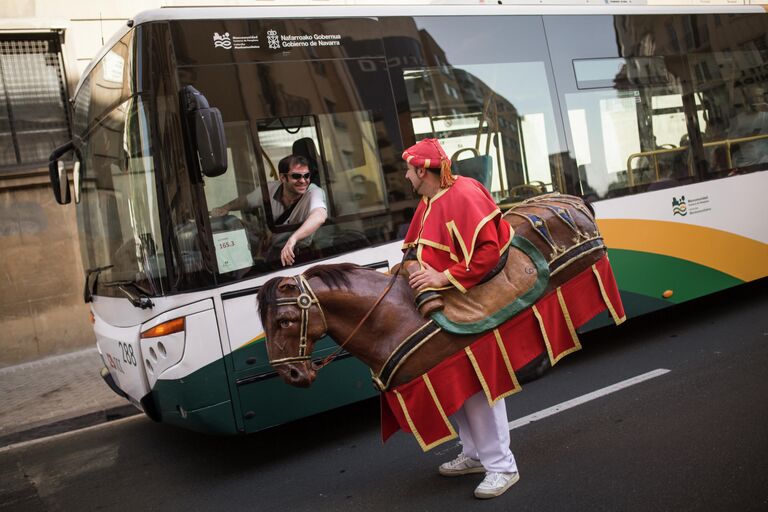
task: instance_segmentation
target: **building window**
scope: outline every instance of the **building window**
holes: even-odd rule
[[[52,149],[66,142],[70,137],[61,52],[58,35],[20,34],[0,35],[0,172],[36,166],[47,162]]]

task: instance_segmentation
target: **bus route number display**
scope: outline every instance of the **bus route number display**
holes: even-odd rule
[[[213,234],[213,238],[217,260],[218,269],[220,273],[225,273],[234,271],[253,266],[253,261],[246,233],[244,229],[236,230]]]

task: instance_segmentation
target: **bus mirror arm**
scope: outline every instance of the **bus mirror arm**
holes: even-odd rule
[[[66,169],[64,163],[60,160],[67,152],[74,151],[75,159],[73,171],[74,188],[75,186],[74,195],[75,202],[79,204],[81,198],[82,184],[82,156],[78,144],[79,138],[75,137],[76,138],[54,149],[49,157],[49,177],[56,201],[60,204],[69,204],[71,200],[69,181]]]
[[[228,165],[226,137],[222,117],[219,109],[210,107],[206,98],[201,93],[191,86],[187,86],[182,90],[183,106],[188,116],[188,128],[191,133],[191,141],[197,154],[200,170],[204,176],[211,177],[220,176],[226,172]]]
[[[66,170],[63,163],[59,159],[65,154],[74,149],[74,144],[72,140],[53,150],[49,158],[49,177],[55,198],[58,204],[67,204],[71,202],[69,182]]]

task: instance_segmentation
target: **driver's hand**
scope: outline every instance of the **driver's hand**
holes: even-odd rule
[[[220,217],[228,214],[229,212],[228,208],[222,207],[216,207],[211,210],[210,215],[213,217]]]
[[[295,257],[294,250],[296,243],[296,241],[293,236],[289,237],[281,251],[280,257],[283,266],[287,266],[292,265],[295,261]]]

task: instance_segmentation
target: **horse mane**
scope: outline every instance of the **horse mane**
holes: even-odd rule
[[[307,279],[318,277],[328,288],[348,288],[350,284],[348,273],[358,269],[365,269],[365,267],[350,263],[343,263],[339,264],[333,264],[319,265],[312,267],[305,271],[303,275]],[[260,318],[263,326],[266,326],[266,316],[270,306],[276,303],[278,284],[284,277],[275,277],[266,282],[259,290],[257,297]]]
[[[348,288],[350,284],[348,273],[355,270],[366,268],[355,264],[349,263],[343,263],[339,264],[334,264],[318,265],[310,268],[304,273],[305,279],[310,279],[316,277],[320,279],[324,284],[330,288]]]

